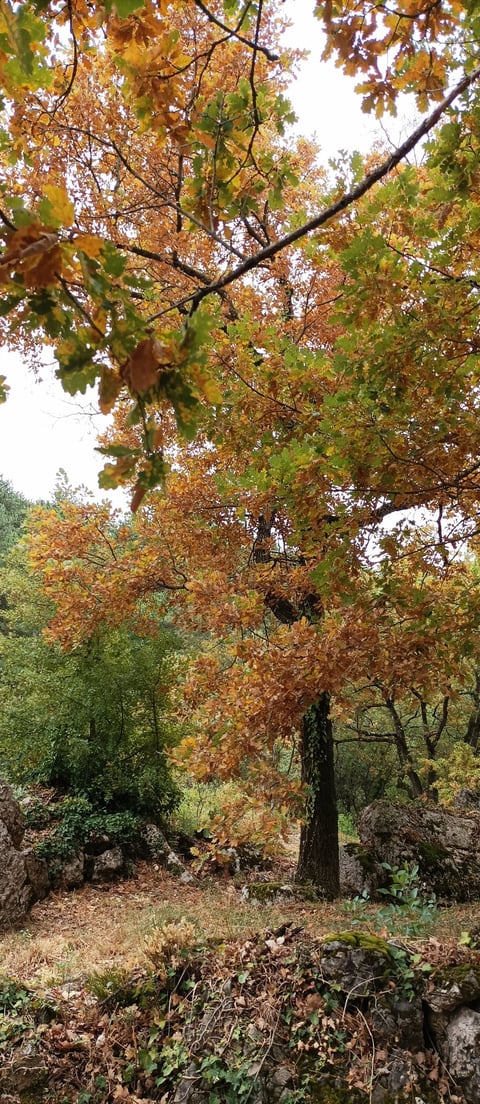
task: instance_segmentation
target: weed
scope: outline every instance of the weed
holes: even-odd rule
[[[159,980],[165,983],[174,981],[180,971],[192,964],[197,947],[196,929],[192,923],[182,917],[179,921],[172,923],[165,923],[151,932],[145,939],[145,953],[154,966]]]
[[[381,864],[388,877],[388,886],[377,890],[386,899],[386,903],[372,913],[370,897],[366,889],[344,907],[354,914],[353,927],[365,922],[373,923],[376,930],[394,931],[406,936],[417,936],[423,934],[435,919],[437,908],[436,898],[433,892],[427,899],[423,894],[423,888],[419,880],[419,865],[405,863],[400,867],[393,867],[387,863]]]

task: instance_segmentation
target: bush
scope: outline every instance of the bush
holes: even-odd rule
[[[109,758],[99,743],[92,745],[89,740],[77,738],[59,739],[52,743],[50,754],[45,756],[39,768],[34,772],[35,780],[58,788],[69,793],[85,797],[89,802],[110,812],[129,811],[146,819],[162,822],[173,812],[180,800],[180,792],[171,775],[166,756],[162,753],[147,755],[145,747],[140,746],[126,754],[119,749],[115,759]]]
[[[58,821],[57,825],[50,834],[36,845],[35,852],[46,861],[52,874],[57,873],[63,864],[72,859],[76,852],[84,848],[92,847],[103,837],[107,838],[109,844],[138,844],[140,837],[139,819],[130,812],[114,813],[102,812],[95,808],[86,797],[65,798],[52,811],[52,818]]]

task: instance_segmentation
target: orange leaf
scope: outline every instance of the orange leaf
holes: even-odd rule
[[[139,343],[132,353],[122,372],[123,377],[131,391],[138,393],[146,392],[157,384],[159,367],[156,347],[157,343],[154,338],[148,338]]]

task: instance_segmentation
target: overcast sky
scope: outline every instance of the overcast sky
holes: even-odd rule
[[[105,419],[94,415],[94,397],[69,398],[53,376],[53,369],[45,366],[40,382],[22,365],[20,358],[2,348],[0,362],[0,374],[6,375],[11,389],[7,403],[0,405],[0,475],[30,499],[49,498],[54,488],[58,469],[63,468],[74,486],[83,484],[99,497],[97,478],[104,461],[95,451],[95,434]],[[326,156],[330,158],[339,150],[368,149],[376,132],[375,123],[361,112],[360,102],[353,90],[354,82],[345,78],[331,63],[320,62],[322,43],[319,23],[313,16],[314,0],[286,0],[285,10],[293,25],[286,37],[287,44],[310,51],[310,57],[302,66],[302,71],[290,93],[298,119],[298,130],[309,136],[315,135]]]

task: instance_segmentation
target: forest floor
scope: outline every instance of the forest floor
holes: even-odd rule
[[[142,968],[147,964],[143,945],[153,931],[167,921],[178,921],[182,916],[195,926],[200,938],[230,941],[244,940],[289,921],[315,936],[352,927],[376,931],[384,935],[417,936],[442,941],[459,941],[462,932],[478,929],[480,921],[480,905],[475,904],[435,909],[419,929],[410,929],[405,909],[389,909],[387,918],[380,905],[339,901],[334,903],[297,901],[258,905],[243,901],[241,894],[242,882],[255,880],[255,875],[230,877],[226,875],[200,879],[193,885],[185,885],[162,869],[140,861],[131,879],[113,884],[87,885],[74,891],[59,891],[36,904],[21,929],[0,934],[0,967],[2,975],[15,978],[31,986],[42,988],[85,979],[88,974],[115,967],[126,969]],[[291,881],[294,869],[291,854],[285,856],[263,879],[286,882]]]
[[[254,1040],[261,1070],[279,1033],[286,1038],[282,1070],[295,1078],[291,1101],[327,1099],[299,1081],[303,1050],[311,1054],[312,1068],[347,1077],[347,1096],[328,1095],[329,1101],[371,1101],[374,1083],[384,1078],[399,1054],[372,1047],[372,1035],[363,1011],[347,1010],[347,1001],[319,997],[311,968],[316,937],[352,928],[399,936],[400,954],[431,962],[466,963],[473,953],[459,945],[462,932],[478,930],[480,905],[432,909],[426,916],[363,902],[289,901],[260,907],[242,899],[242,881],[252,882],[258,875],[208,876],[186,886],[162,869],[140,861],[130,879],[118,883],[58,892],[35,905],[21,930],[0,934],[0,1104],[151,1104],[172,1102],[191,1057],[194,1009],[201,1028],[209,1008],[230,1007],[224,1028],[219,1020],[201,1063],[217,1086],[207,1098],[221,1104],[249,1099],[257,1080],[251,1058],[229,1053],[232,1037]],[[421,1076],[434,1091],[421,1099],[458,1104],[462,1100],[443,1073],[438,1054],[422,1051],[413,1056]],[[186,930],[193,945],[163,974],[152,952],[159,928],[172,921],[176,948]],[[292,849],[263,878],[290,883],[295,869]],[[411,985],[411,971],[408,966],[404,984]]]

